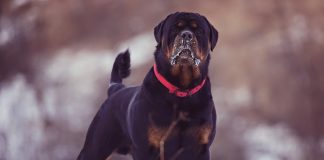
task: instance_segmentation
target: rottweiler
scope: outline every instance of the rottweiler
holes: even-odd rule
[[[210,159],[210,153],[209,149],[214,139],[216,131],[216,113],[211,92],[211,84],[208,75],[208,69],[211,53],[215,46],[218,39],[218,32],[205,17],[197,13],[177,12],[168,16],[154,28],[154,34],[157,45],[154,54],[155,63],[146,75],[142,85],[134,87],[127,87],[122,84],[122,80],[130,75],[130,54],[128,50],[119,54],[115,60],[113,65],[107,98],[94,118],[88,130],[84,146],[77,159],[82,160],[104,160],[114,152],[122,154],[131,154],[134,160],[206,160]]]

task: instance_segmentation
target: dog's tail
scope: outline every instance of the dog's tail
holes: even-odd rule
[[[130,55],[128,50],[125,51],[121,53],[119,53],[114,62],[112,70],[110,83],[122,83],[122,79],[128,77],[130,74]]]
[[[118,90],[125,87],[124,86],[122,83],[122,80],[130,75],[130,54],[128,50],[125,51],[121,53],[119,53],[114,62],[111,74],[110,85],[108,91],[108,95],[110,95]]]

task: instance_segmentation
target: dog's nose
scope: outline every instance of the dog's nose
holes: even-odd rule
[[[186,40],[190,40],[189,41],[193,39],[193,33],[190,31],[186,30],[181,32],[181,37]]]

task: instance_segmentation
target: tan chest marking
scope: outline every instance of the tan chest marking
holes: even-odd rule
[[[212,126],[210,125],[202,125],[204,126],[190,128],[187,132],[190,135],[197,139],[199,144],[208,144],[210,140],[210,138],[212,131]],[[161,142],[164,138],[165,135],[167,134],[168,128],[164,128],[152,126],[148,129],[148,138],[149,144],[153,146],[158,149],[160,148]],[[175,128],[174,130],[169,133],[168,137],[169,137],[177,133]]]
[[[148,140],[149,144],[157,148],[160,148],[165,142],[169,137],[173,136],[179,132],[178,128],[176,126],[180,120],[183,121],[187,121],[189,120],[187,117],[189,113],[187,112],[180,112],[177,119],[173,120],[169,126],[167,127],[159,127],[155,125],[152,118],[152,114],[150,114],[150,126],[149,126],[147,134],[148,134]]]
[[[167,130],[167,128],[161,128],[153,126],[151,126],[150,128],[149,126],[148,133],[148,140],[149,144],[155,147],[155,148],[159,148],[160,147],[160,143],[162,138],[165,134]]]
[[[210,139],[210,136],[212,132],[212,125],[202,125],[204,126],[194,127],[189,130],[189,134],[198,139],[198,143],[203,144],[208,144]]]

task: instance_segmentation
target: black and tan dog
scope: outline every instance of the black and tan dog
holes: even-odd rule
[[[110,85],[108,92],[108,97],[101,107],[94,119],[89,128],[84,146],[78,158],[81,160],[105,160],[113,151],[124,154],[130,153],[135,160],[206,160],[210,159],[209,148],[215,136],[216,114],[211,93],[211,85],[208,76],[208,68],[211,52],[215,46],[218,38],[218,33],[214,27],[209,23],[205,17],[195,13],[190,13],[178,12],[170,15],[157,26],[154,28],[154,33],[157,44],[156,50],[154,54],[155,58],[155,64],[147,74],[141,86],[133,87],[125,87],[122,83],[122,79],[127,77],[130,73],[130,55],[127,51],[118,55],[113,66]]]

